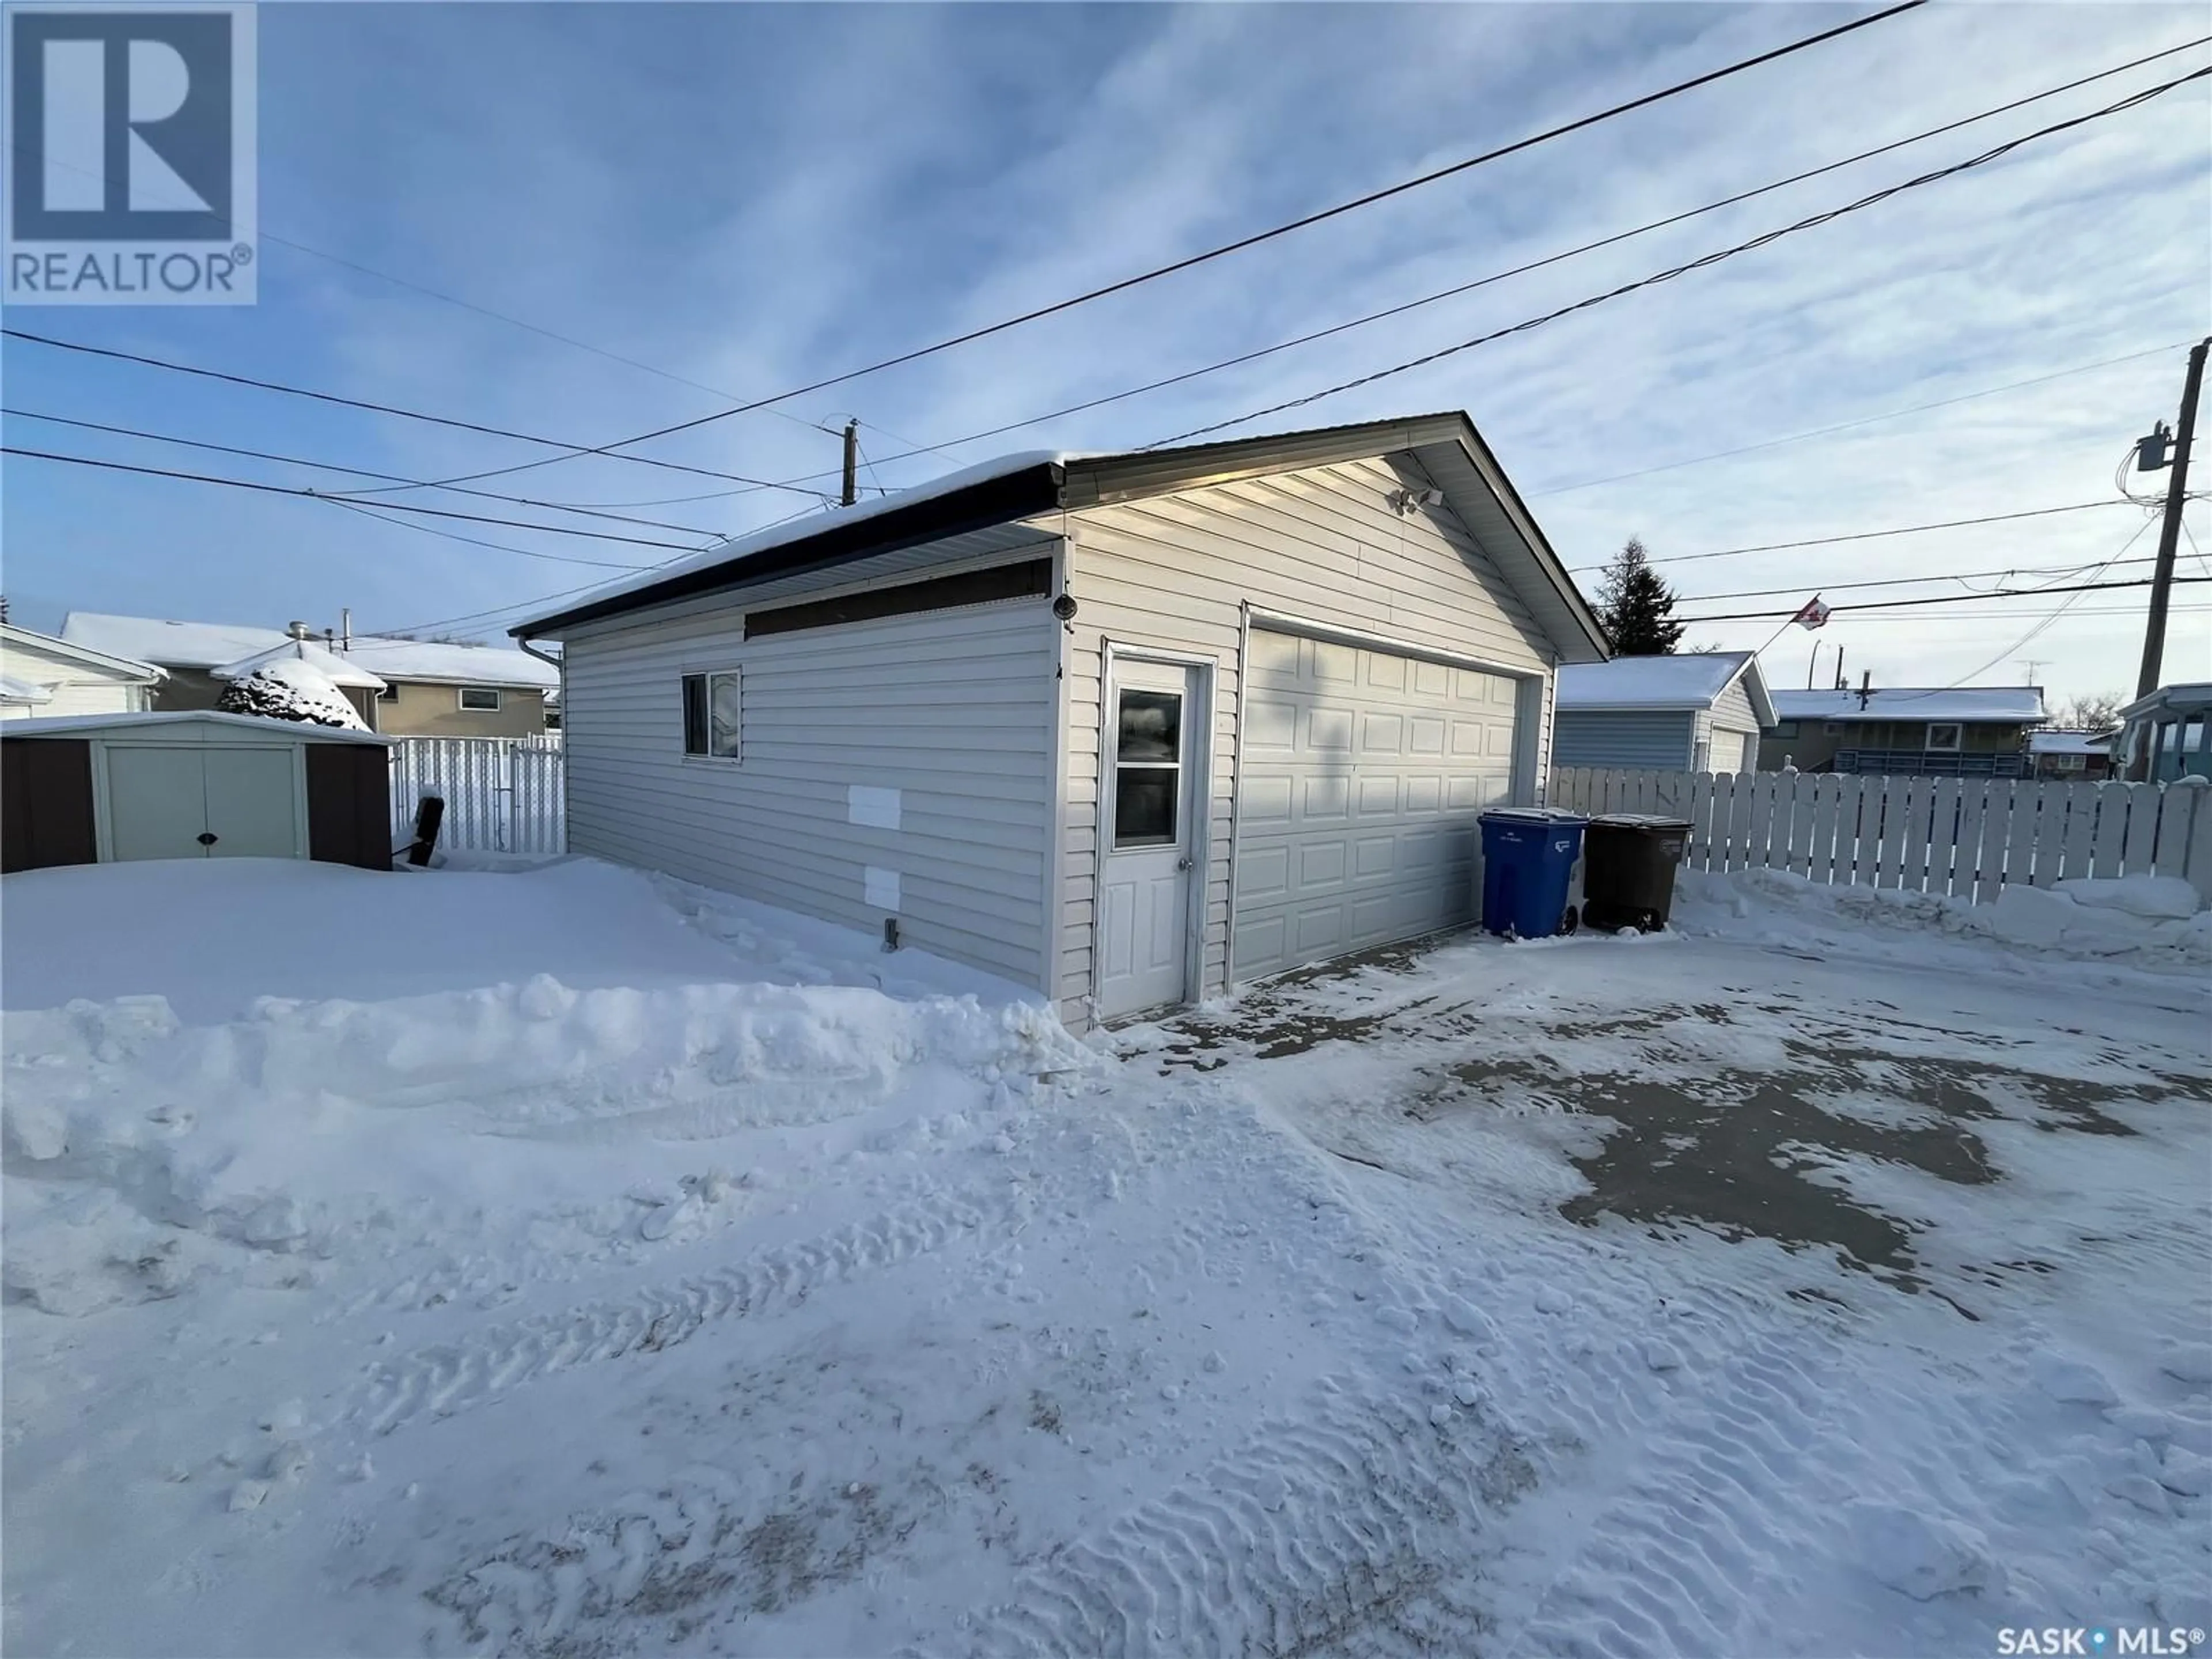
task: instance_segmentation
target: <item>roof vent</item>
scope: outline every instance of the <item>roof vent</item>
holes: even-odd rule
[[[295,620],[288,623],[286,633],[294,641],[305,641],[313,637],[314,631],[307,622]]]

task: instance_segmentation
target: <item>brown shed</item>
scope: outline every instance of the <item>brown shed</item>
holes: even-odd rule
[[[57,865],[149,859],[244,856],[308,858],[379,870],[390,868],[388,741],[366,732],[212,710],[27,720],[0,726],[0,873]]]

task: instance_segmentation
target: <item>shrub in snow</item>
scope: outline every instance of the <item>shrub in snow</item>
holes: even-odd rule
[[[302,660],[282,659],[262,665],[250,675],[229,682],[216,704],[219,711],[356,730],[368,729],[339,688],[315,666]]]

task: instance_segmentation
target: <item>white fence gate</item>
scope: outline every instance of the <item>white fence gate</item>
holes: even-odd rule
[[[426,795],[441,796],[446,802],[440,847],[472,850],[550,854],[565,851],[562,742],[558,733],[520,738],[403,737],[392,744],[390,793],[395,845],[410,834],[418,803]]]
[[[1689,774],[1562,768],[1553,772],[1549,803],[1574,811],[1674,813],[1692,823],[1686,864],[1698,870],[1784,869],[1820,884],[1900,889],[1985,902],[2008,882],[2049,887],[2060,879],[2151,874],[2182,877],[2212,902],[2212,790],[2191,785],[1788,773]]]

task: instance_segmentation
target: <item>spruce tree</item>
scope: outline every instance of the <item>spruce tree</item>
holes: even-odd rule
[[[1648,552],[1639,538],[1632,537],[1605,571],[1600,593],[1599,617],[1619,656],[1668,654],[1675,652],[1686,625],[1671,619],[1676,599],[1669,588],[1650,568]]]

